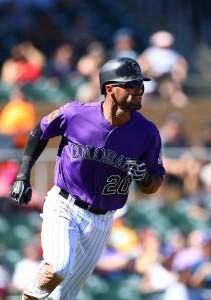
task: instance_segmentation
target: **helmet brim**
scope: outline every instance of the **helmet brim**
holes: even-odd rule
[[[150,78],[143,75],[139,76],[141,75],[138,76],[134,75],[135,76],[131,76],[125,79],[123,82],[127,82],[135,80],[152,81],[151,80]]]
[[[105,83],[106,84],[110,83],[115,82],[123,83],[132,81],[136,80],[141,81],[141,80],[146,81],[151,81],[151,79],[150,78],[143,75],[139,76],[141,75],[136,76],[138,75],[133,75],[133,76],[116,78],[115,80],[111,80]]]

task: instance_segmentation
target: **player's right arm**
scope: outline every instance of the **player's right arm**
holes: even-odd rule
[[[48,139],[44,140],[41,140],[42,132],[40,124],[40,122],[30,133],[25,147],[23,156],[20,168],[15,180],[9,193],[10,193],[11,198],[17,203],[21,205],[23,204],[27,204],[31,199],[32,194],[32,190],[30,182],[30,178],[31,170],[34,164],[44,150],[48,142]]]

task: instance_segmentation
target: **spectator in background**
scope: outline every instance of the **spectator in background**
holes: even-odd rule
[[[95,40],[96,41],[92,41],[87,47],[87,54],[94,58],[95,60],[96,66],[99,68],[105,63],[107,55],[105,47],[101,41]]]
[[[23,253],[23,257],[15,266],[15,267],[12,279],[12,287],[15,291],[22,292],[26,286],[26,285],[30,280],[36,272],[41,260],[39,253],[38,245],[31,242],[24,247]]]
[[[98,262],[94,271],[94,273],[103,278],[109,280],[121,280],[125,275],[129,273],[131,258],[114,247],[108,242],[107,244],[106,244],[100,259]]]
[[[200,184],[197,190],[188,197],[188,203],[190,203],[190,209],[192,212],[192,217],[193,217],[200,220],[201,219],[206,220],[208,221],[211,216],[211,163],[207,163],[207,164],[202,165],[198,173],[198,177],[200,181]],[[194,216],[193,214],[194,211]]]
[[[167,174],[166,179],[166,183],[170,184],[174,182],[175,183],[181,184],[182,192],[182,196],[189,197],[191,197],[196,194],[200,187],[200,176],[199,178],[200,171],[203,166],[203,162],[199,160],[190,152],[187,152],[183,154],[178,158],[170,158],[166,156],[164,158],[164,166],[165,164]]]
[[[81,83],[78,87],[76,91],[76,96],[75,96],[78,100],[79,101],[84,102],[88,102],[101,101],[102,98],[100,93],[99,90],[99,70],[97,69],[95,70],[93,70],[85,82]]]
[[[200,299],[198,300],[210,299],[210,293],[205,296],[204,289],[211,290],[211,237],[209,232],[204,234],[204,237],[202,243],[202,247],[203,255],[201,259],[193,266],[191,274],[189,281],[189,291],[191,298],[189,299]],[[193,296],[197,293],[198,298],[197,298]]]
[[[164,148],[181,147],[186,147],[190,146],[190,142],[188,137],[185,131],[184,124],[183,120],[180,114],[174,113],[169,113],[164,120],[164,121],[160,128],[161,136]]]
[[[184,233],[180,229],[176,227],[177,228],[172,228],[166,233],[165,240],[163,243],[162,248],[161,248],[163,256],[163,260],[165,265],[168,269],[172,269],[172,263],[173,259],[177,252],[185,248],[186,246],[186,237]]]
[[[184,299],[190,300],[200,300],[211,299],[209,298],[202,298],[202,290],[198,289],[199,285],[201,287],[203,286],[199,284],[200,279],[196,277],[203,274],[194,274],[196,275],[195,279],[192,275],[197,268],[203,265],[203,264],[208,258],[205,253],[206,244],[205,240],[205,236],[206,230],[194,230],[189,233],[186,240],[186,246],[181,249],[175,253],[174,258],[172,261],[172,269],[178,276],[179,280],[183,286],[183,293]],[[167,297],[162,300],[170,300],[183,299],[177,295],[178,290],[173,287],[169,288],[166,293]]]
[[[178,272],[188,269],[190,269],[203,258],[203,247],[204,231],[200,229],[197,229],[192,231],[188,234],[186,241],[186,244],[184,248],[179,250],[175,255],[173,260],[172,262],[172,266],[175,271],[180,271]]]
[[[177,283],[177,277],[172,271],[167,269],[163,264],[163,259],[161,251],[161,238],[156,230],[152,228],[148,227],[146,228],[142,228],[139,233],[140,242],[141,246],[141,250],[139,255],[135,261],[134,268],[136,272],[142,275],[140,283],[140,291],[144,293],[148,293],[158,291],[164,292],[168,287]]]
[[[190,145],[189,139],[185,131],[184,124],[183,120],[180,114],[174,113],[169,113],[165,118],[160,128],[161,137],[163,145],[166,161],[164,162],[168,163],[168,165],[177,167],[178,164],[178,171],[180,171],[180,174],[176,172],[173,174],[175,172],[169,172],[169,176],[172,180],[175,176],[175,180],[182,175],[182,177],[185,173],[185,169],[180,167],[178,160],[174,163],[173,159],[172,161],[167,158],[180,158],[185,152],[186,154],[186,149],[184,149]],[[175,150],[175,152],[173,153],[170,151],[174,151]],[[174,148],[178,148],[176,151]]]
[[[45,56],[29,41],[25,41],[13,47],[11,51],[11,57],[6,60],[2,65],[1,76],[3,83],[11,85],[22,85],[28,83],[33,83],[40,78],[45,64]]]
[[[24,93],[23,88],[17,87],[12,91],[9,102],[4,106],[0,114],[0,131],[1,135],[6,136],[12,138],[15,148],[22,149],[24,146],[31,130],[35,126],[36,122],[36,110],[33,104],[28,101]]]
[[[165,187],[175,190],[175,194],[178,197],[189,196],[196,193],[199,187],[199,173],[201,168],[203,164],[195,155],[189,148],[193,146],[192,145],[188,136],[185,129],[183,120],[180,114],[174,113],[169,113],[166,117],[160,129],[161,137],[163,143],[164,153],[164,164],[166,167],[167,177],[166,175],[163,190],[165,190]]]
[[[72,45],[68,43],[64,43],[60,44],[55,50],[52,56],[52,57],[48,63],[46,69],[46,75],[57,84],[62,81],[65,80],[70,77],[73,73],[75,69],[74,64],[74,49]]]
[[[148,85],[151,93],[154,87],[154,93],[158,94],[162,101],[165,101],[172,104],[177,107],[183,107],[188,104],[188,99],[183,90],[183,85],[187,77],[188,64],[185,58],[175,50],[173,48],[173,44],[176,38],[170,32],[164,31],[159,31],[151,35],[149,39],[149,47],[144,50],[140,55],[138,59],[139,63],[143,66],[143,70],[149,77],[153,79],[152,86]],[[146,87],[146,93],[148,92]]]
[[[136,231],[130,226],[128,224],[126,215],[127,211],[127,206],[124,206],[124,207],[118,210],[114,213],[114,216],[113,225],[109,241],[110,241],[110,243],[118,252],[128,256],[129,257],[135,257],[140,250],[140,247],[138,235]]]
[[[110,52],[110,58],[125,57],[129,57],[136,60],[138,56],[138,54],[136,50],[136,42],[135,35],[132,29],[125,27],[119,29],[114,33],[113,40],[113,48]]]
[[[163,121],[163,122],[160,127],[161,138],[162,140],[163,146],[167,154],[165,155],[169,155],[175,157],[179,157],[184,152],[181,150],[191,146],[191,143],[189,138],[185,130],[184,123],[183,119],[181,115],[173,112],[168,114]],[[171,150],[171,148],[177,148],[178,152],[168,154],[168,150]]]
[[[104,47],[102,43],[98,41],[94,41],[88,45],[86,53],[78,60],[76,67],[80,79],[76,88],[76,93],[75,97],[82,102],[91,102],[96,101],[101,99],[101,95],[99,91],[99,71],[101,67],[105,61],[106,55]]]
[[[53,86],[58,88],[57,89],[63,92],[65,96],[64,97],[70,98],[70,99],[74,97],[75,93],[75,88],[74,86],[78,79],[77,73],[75,69],[75,50],[71,43],[63,42],[57,46],[55,50],[52,55],[51,59],[47,63],[45,74],[45,80],[50,80]]]
[[[105,63],[106,55],[104,47],[102,43],[96,40],[95,40],[88,45],[86,49],[86,53],[80,57],[77,63],[76,67],[78,72],[80,76],[84,77],[85,79],[89,77],[92,73],[94,70],[98,69]]]

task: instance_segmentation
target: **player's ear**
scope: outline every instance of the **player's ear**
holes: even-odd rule
[[[113,90],[114,86],[107,84],[105,87],[106,90],[106,94],[110,94],[110,96],[113,92]]]

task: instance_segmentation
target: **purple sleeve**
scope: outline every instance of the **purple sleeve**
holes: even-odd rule
[[[64,135],[64,134],[66,130],[66,112],[68,104],[66,104],[43,118],[41,121],[41,128],[43,133],[41,137],[41,140],[43,140],[51,138],[62,135]]]
[[[163,166],[162,149],[162,144],[160,135],[158,130],[155,126],[154,128],[152,139],[152,143],[151,141],[150,146],[148,146],[144,154],[143,159],[148,168],[149,172],[156,173],[157,173],[161,175],[165,175],[165,170]]]

